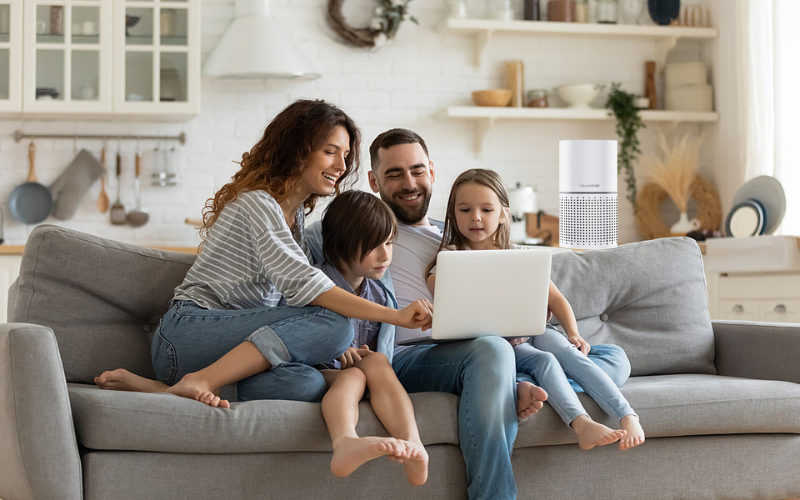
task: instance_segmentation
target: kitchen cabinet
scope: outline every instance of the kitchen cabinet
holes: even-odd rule
[[[19,22],[13,25],[22,26],[22,36],[18,39],[0,34],[0,65],[4,63],[3,50],[5,42],[9,52],[21,50],[23,62],[21,72],[9,72],[9,81],[22,86],[20,107],[0,107],[0,112],[21,112],[24,118],[70,119],[151,118],[159,120],[180,121],[199,115],[200,55],[200,0],[24,0],[0,0],[0,10],[4,2],[22,9]],[[0,98],[4,88],[0,82]],[[9,55],[9,65],[14,64]]]
[[[712,319],[762,321],[784,323],[800,323],[800,273],[790,272],[787,273],[708,273],[709,289],[709,307]]]
[[[7,113],[19,113],[22,108],[21,84],[22,80],[22,0],[0,0],[0,112]]]
[[[22,258],[22,255],[4,255],[0,254],[0,323],[7,323],[7,317],[8,292],[11,285],[18,277]]]

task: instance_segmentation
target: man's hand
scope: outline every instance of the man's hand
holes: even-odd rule
[[[579,348],[579,349],[584,355],[588,355],[589,351],[590,351],[591,345],[586,341],[578,334],[568,337],[568,341],[574,345]]]
[[[395,325],[411,329],[415,329],[420,328],[424,331],[430,329],[432,321],[433,307],[431,303],[424,299],[413,302],[408,306],[398,312],[398,319]]]
[[[531,337],[524,337],[520,338],[509,338],[505,339],[512,345],[510,346],[516,346],[528,341]]]
[[[367,345],[362,345],[360,348],[350,347],[344,354],[337,358],[341,365],[342,370],[353,366],[360,360],[368,355],[372,352]]]

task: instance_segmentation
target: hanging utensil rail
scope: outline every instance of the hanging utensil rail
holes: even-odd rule
[[[146,135],[107,135],[85,134],[26,134],[19,130],[16,130],[13,136],[17,143],[24,139],[47,139],[86,140],[103,140],[118,141],[127,140],[144,141],[148,140],[161,141],[178,141],[181,145],[185,145],[186,141],[186,133],[182,133],[176,136]]]

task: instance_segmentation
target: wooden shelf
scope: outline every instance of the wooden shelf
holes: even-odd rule
[[[444,112],[444,116],[450,118],[476,120],[476,153],[480,158],[485,148],[488,133],[498,119],[534,120],[574,120],[615,121],[614,117],[608,109],[535,108],[489,107],[466,106],[448,107]],[[642,121],[649,122],[677,122],[716,123],[720,119],[717,112],[700,112],[652,110],[641,110]]]
[[[616,24],[571,23],[539,21],[505,21],[486,19],[463,19],[449,18],[446,24],[446,30],[476,36],[476,66],[480,67],[492,37],[496,34],[522,35],[544,37],[558,36],[600,38],[629,38],[650,39],[657,43],[655,58],[659,68],[663,67],[666,55],[675,45],[678,39],[697,40],[713,40],[718,38],[718,30],[713,28],[660,26],[648,26]]]

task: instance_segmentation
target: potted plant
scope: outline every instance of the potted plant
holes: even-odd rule
[[[637,190],[634,169],[634,164],[640,152],[637,134],[640,128],[646,128],[639,114],[639,108],[634,104],[638,96],[622,90],[620,83],[612,83],[612,87],[605,105],[615,116],[617,121],[616,132],[621,140],[618,158],[618,174],[624,170],[627,187],[627,199],[631,202],[635,214]]]

